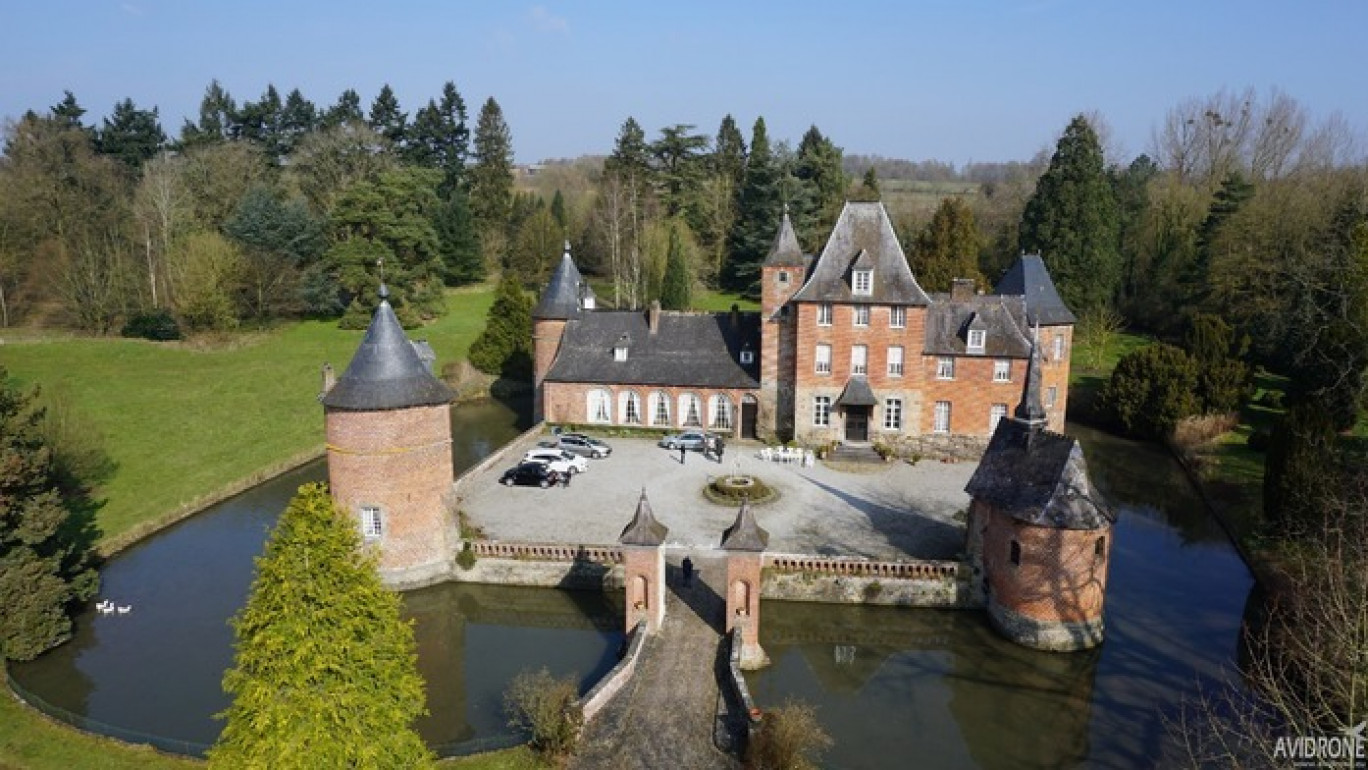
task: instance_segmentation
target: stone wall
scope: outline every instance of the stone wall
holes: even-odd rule
[[[606,675],[578,701],[584,724],[590,722],[613,697],[630,682],[635,673],[647,634],[644,620],[635,626],[629,635],[630,639],[625,655],[610,672]]]
[[[967,568],[959,562],[882,562],[775,554],[766,554],[761,598],[773,600],[941,608],[978,608],[983,605],[971,589]]]

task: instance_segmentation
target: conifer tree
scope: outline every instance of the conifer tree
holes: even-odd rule
[[[104,119],[102,129],[98,132],[96,146],[100,153],[115,158],[128,168],[135,171],[146,161],[155,156],[166,142],[166,137],[159,123],[157,107],[147,110],[138,109],[131,99],[125,99],[115,105],[110,117]]]
[[[1070,122],[1022,215],[1019,245],[1022,250],[1041,254],[1065,303],[1076,312],[1111,306],[1120,286],[1119,219],[1114,193],[1106,172],[1102,149],[1097,134],[1084,116],[1079,115]]]
[[[910,267],[923,289],[936,292],[950,291],[954,278],[972,279],[982,287],[984,280],[978,269],[978,254],[981,240],[975,222],[972,208],[960,197],[947,197],[942,200],[931,219],[917,236],[914,246],[908,253]]]
[[[277,140],[279,144],[279,150],[282,155],[290,155],[304,136],[315,130],[319,121],[319,114],[315,105],[303,96],[297,88],[290,91],[286,98],[280,114]]]
[[[760,264],[765,257],[779,227],[782,215],[782,205],[779,170],[773,156],[763,117],[756,119],[742,184],[739,191],[736,218],[729,237],[729,260],[725,267],[723,280],[726,287],[736,291],[752,291],[758,279]]]
[[[474,163],[469,170],[470,205],[481,238],[486,260],[490,262],[500,256],[508,241],[513,195],[513,153],[511,133],[498,103],[491,96],[481,108],[474,135]]]
[[[400,598],[380,584],[374,555],[363,551],[356,522],[337,509],[324,484],[303,485],[281,517],[256,564],[256,573],[246,605],[232,621],[237,641],[233,668],[224,675],[223,686],[234,701],[220,716],[226,720],[222,734],[209,754],[210,767],[309,768],[408,768],[432,766],[433,758],[412,726],[415,719],[425,713],[423,683],[418,673],[412,627],[400,619]]]
[[[199,119],[197,123],[186,121],[182,128],[180,142],[183,148],[219,143],[237,137],[239,132],[238,109],[235,100],[215,79],[211,82],[202,98],[199,110]]]
[[[348,123],[360,123],[364,121],[359,94],[353,89],[348,88],[343,91],[334,105],[324,112],[320,121],[320,127],[325,129],[332,128]]]
[[[672,224],[669,233],[669,243],[665,271],[662,283],[660,298],[662,308],[669,310],[691,310],[691,289],[692,279],[677,224]]]
[[[802,211],[790,200],[790,212],[801,242],[806,249],[817,252],[822,238],[834,225],[845,199],[848,180],[842,168],[842,151],[814,125],[807,130],[800,142],[797,154],[795,175],[806,190]]]
[[[486,275],[485,264],[481,254],[479,237],[469,205],[468,194],[459,186],[452,189],[447,198],[438,207],[433,219],[433,226],[436,232],[447,285],[458,286],[483,281]]]
[[[389,85],[385,83],[371,106],[368,122],[372,129],[389,140],[394,150],[399,153],[404,147],[407,134],[407,114],[401,111],[397,98]]]
[[[478,369],[489,374],[497,374],[514,380],[530,380],[532,375],[532,302],[523,289],[520,281],[511,272],[505,271],[501,276],[494,301],[488,313],[485,328],[470,347],[469,360]]]

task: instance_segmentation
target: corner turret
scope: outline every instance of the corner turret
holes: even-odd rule
[[[570,243],[566,240],[561,260],[551,277],[532,313],[534,357],[534,421],[541,421],[544,416],[542,382],[558,354],[562,337],[567,323],[596,308],[596,297],[579,272],[571,255]]]

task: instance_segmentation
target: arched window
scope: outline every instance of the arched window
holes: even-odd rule
[[[726,394],[718,394],[710,397],[710,425],[712,429],[729,431],[733,428],[732,413],[732,403]]]
[[[612,423],[612,398],[609,391],[601,389],[589,390],[587,397],[587,421],[594,423]]]
[[[656,426],[671,426],[670,418],[669,399],[667,394],[658,391],[650,394],[651,425]]]
[[[695,393],[684,393],[679,398],[679,412],[681,416],[681,427],[703,427],[701,401]]]
[[[628,390],[619,393],[619,405],[620,423],[630,425],[642,425],[641,400],[636,392]]]

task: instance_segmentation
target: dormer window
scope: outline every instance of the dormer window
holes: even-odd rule
[[[739,356],[739,360],[742,365],[751,365],[754,361],[754,354],[748,342],[741,350]]]
[[[872,294],[872,275],[873,271],[870,269],[857,269],[852,272],[852,294],[858,296],[868,296]]]
[[[967,339],[967,350],[971,353],[980,353],[984,352],[986,337],[986,331],[981,329],[969,329]]]
[[[627,334],[622,334],[613,349],[614,355],[614,361],[619,362],[625,362],[628,358],[628,349],[630,340]]]

